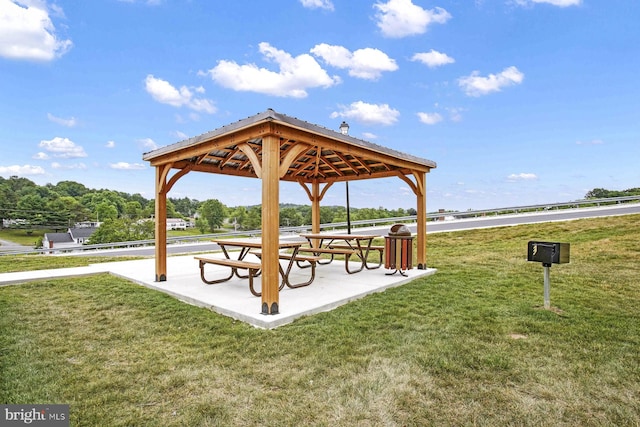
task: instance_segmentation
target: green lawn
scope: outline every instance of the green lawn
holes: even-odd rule
[[[109,275],[47,281],[0,288],[0,403],[70,403],[73,426],[224,426],[235,425],[302,426],[423,426],[427,425],[474,426],[638,426],[640,420],[640,215],[606,218],[428,235],[428,266],[439,268],[436,274],[270,331],[260,330]],[[540,264],[525,262],[528,239],[571,242],[571,263],[551,267],[551,311],[543,310],[543,270]]]
[[[64,256],[56,256],[36,254],[30,255],[0,256],[0,273],[23,271],[41,270],[46,269],[87,266],[91,264],[107,262],[132,260],[144,258],[143,257],[125,256],[116,257],[96,256],[74,256],[70,255]]]
[[[52,230],[35,229],[31,230],[19,229],[0,229],[0,239],[1,239],[13,242],[17,244],[34,247],[38,239],[44,236],[44,234],[48,232],[52,232]]]

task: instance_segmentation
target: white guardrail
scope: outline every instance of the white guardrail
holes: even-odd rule
[[[613,205],[625,203],[640,203],[640,196],[626,196],[621,197],[598,199],[587,199],[570,202],[511,207],[482,210],[456,211],[441,211],[427,214],[427,221],[450,219],[471,218],[481,216],[519,214],[543,211]],[[27,250],[7,251],[0,250],[0,255],[12,255],[45,253],[49,254],[54,253],[86,251],[102,249],[127,248],[145,246],[154,246],[155,240],[145,240],[87,245],[59,248],[43,248]],[[167,244],[187,243],[197,241],[206,241],[215,238],[239,236],[257,236],[261,235],[261,230],[244,230],[232,232],[175,237],[167,237]],[[397,223],[410,223],[416,221],[416,215],[409,216],[352,221],[350,223],[352,228],[364,227],[372,227]],[[302,233],[310,231],[310,224],[300,226],[280,227],[281,233]],[[320,224],[321,230],[327,230],[344,229],[348,227],[348,222]]]

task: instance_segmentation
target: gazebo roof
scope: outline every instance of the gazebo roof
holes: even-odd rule
[[[329,182],[409,175],[415,171],[428,172],[437,166],[435,162],[407,154],[359,139],[268,109],[263,112],[203,134],[144,154],[143,159],[150,162],[152,166],[167,165],[177,169],[250,177],[259,177],[263,136],[279,136],[281,165],[280,180],[297,182]]]

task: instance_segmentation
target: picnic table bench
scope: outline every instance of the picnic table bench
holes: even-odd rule
[[[288,260],[290,261],[286,273],[282,268],[282,266],[279,267],[280,273],[283,279],[283,283],[290,288],[297,288],[307,286],[311,284],[315,278],[316,263],[321,259],[319,256],[305,255],[298,253],[293,254],[280,252],[279,255],[279,259]],[[290,282],[289,277],[293,262],[294,260],[299,268],[311,268],[311,276],[308,281],[294,284]],[[262,253],[259,251],[251,251],[251,253],[261,259]],[[309,264],[309,265],[300,264],[305,262]]]
[[[366,249],[368,249],[367,254],[372,251],[378,251],[379,255],[379,263],[373,267],[368,264],[365,259],[365,268],[370,269],[375,269],[379,268],[382,264],[384,255],[385,245],[371,245]],[[346,245],[334,244],[330,244],[328,248],[343,250],[347,251],[353,247]]]
[[[253,280],[255,276],[258,276],[261,269],[262,268],[261,263],[223,258],[225,259],[200,256],[196,256],[195,259],[199,261],[200,275],[203,282],[207,284],[217,284],[228,280],[232,278],[234,274],[240,277],[248,277],[249,281],[249,287],[252,294],[256,296],[261,296],[261,293],[255,290]],[[204,266],[207,264],[212,264],[230,267],[230,272],[229,276],[220,279],[212,280],[205,279],[205,271]],[[248,276],[242,276],[236,271],[239,269],[248,270]],[[278,289],[282,289],[283,285]]]

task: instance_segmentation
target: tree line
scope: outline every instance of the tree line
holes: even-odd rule
[[[140,193],[133,194],[105,189],[91,189],[76,181],[61,181],[56,184],[37,185],[27,178],[12,176],[7,179],[0,176],[0,227],[21,228],[29,230],[40,229],[55,231],[65,231],[80,222],[96,222],[102,225],[92,236],[90,243],[100,243],[149,239],[153,238],[154,228],[152,219],[155,212],[155,200],[145,198]],[[239,230],[252,230],[261,228],[261,205],[228,207],[216,199],[201,200],[169,197],[167,201],[167,218],[194,219],[196,227],[203,233],[214,232],[224,227]],[[280,225],[293,227],[311,224],[311,205],[281,204],[280,209]],[[416,215],[415,209],[390,209],[380,208],[350,208],[350,221]],[[320,210],[320,223],[347,222],[347,211],[345,206],[322,206]]]
[[[0,177],[0,227],[65,231],[80,222],[98,222],[102,225],[91,238],[91,243],[100,243],[152,239],[154,232],[155,200],[146,198],[138,193],[134,194],[105,189],[91,189],[76,181],[61,181],[56,184],[37,185],[27,178],[12,176],[7,179]],[[241,230],[255,230],[261,227],[261,205],[228,207],[216,199],[201,200],[169,197],[167,201],[167,217],[193,220],[201,233],[215,232],[222,228]],[[281,204],[280,209],[280,226],[294,227],[311,224],[311,205]],[[398,217],[416,215],[415,208],[391,209],[379,208],[351,208],[349,214],[351,221]],[[321,206],[320,211],[320,223],[347,222],[347,210],[345,206]],[[587,193],[585,198],[604,198],[640,195],[640,187],[619,191],[596,188]]]
[[[596,188],[591,190],[586,194],[585,198],[590,199],[612,198],[616,197],[635,196],[640,196],[640,188],[632,188],[620,191],[614,190],[609,190],[601,188]]]

